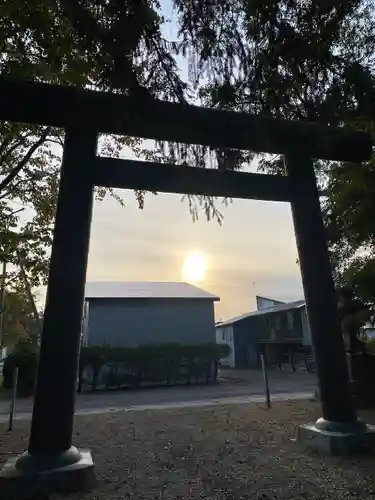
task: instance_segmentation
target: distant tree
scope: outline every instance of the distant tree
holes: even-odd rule
[[[35,386],[37,371],[39,350],[38,346],[27,341],[19,341],[14,347],[9,355],[5,358],[3,369],[3,387],[6,389],[11,389],[13,385],[14,368],[18,367],[18,394],[25,397],[30,396],[33,392]]]
[[[171,1],[178,20],[179,41],[172,43],[162,36],[162,27],[168,20],[163,17],[158,0],[94,0],[65,0],[61,2],[40,0],[37,10],[32,2],[5,2],[0,17],[1,50],[0,71],[1,78],[17,78],[121,92],[142,99],[155,97],[178,102],[199,102],[205,106],[244,111],[275,117],[313,121],[335,125],[368,122],[369,109],[373,109],[375,35],[374,3],[370,0],[281,0],[277,2],[237,0],[202,0],[198,2]],[[20,231],[25,237],[20,241],[30,279],[35,286],[45,281],[58,184],[58,170],[63,137],[61,131],[54,128],[4,123],[0,128],[0,231],[4,233],[8,223],[15,227],[21,220],[9,213],[15,204],[31,208],[27,223],[21,223]],[[145,149],[139,139],[115,137],[105,141],[103,154],[117,156],[125,145],[131,147],[135,154],[162,161],[185,162],[201,167],[210,166],[223,169],[239,168],[254,157],[253,152],[214,150],[204,147],[160,143],[156,149]],[[208,218],[222,219],[213,199],[188,197],[189,207],[195,218],[201,208]],[[283,172],[282,157],[260,157],[260,169],[270,172]],[[183,56],[189,59],[189,82],[182,81],[175,56]],[[316,162],[321,182],[325,184],[330,180],[330,163]],[[113,191],[98,189],[97,196],[101,199],[110,194],[123,204]],[[144,192],[135,194],[142,208]]]
[[[359,337],[361,329],[371,316],[371,312],[364,302],[356,297],[354,291],[350,286],[347,285],[337,289],[338,306],[343,334],[347,349],[352,353],[363,353],[365,349],[365,344],[361,341]]]
[[[338,285],[350,285],[357,298],[364,302],[374,314],[375,310],[375,223],[374,219],[375,207],[375,159],[361,165],[351,164],[333,164],[329,176],[329,181],[327,187],[327,197],[323,204],[323,208],[327,230],[335,279]]]
[[[373,71],[375,39],[374,3],[369,0],[324,1],[282,0],[277,2],[234,0],[207,0],[191,3],[180,0],[173,0],[179,19],[180,35],[183,41],[180,50],[190,57],[191,77],[197,88],[204,105],[227,109],[246,111],[281,118],[315,121],[327,124],[338,125],[362,116],[369,102],[369,93],[374,87]],[[283,172],[282,159],[278,156],[271,158],[262,158],[260,168],[273,172]]]
[[[174,60],[166,50],[166,43],[161,34],[162,19],[157,12],[158,1],[129,0],[122,2],[98,0],[90,3],[82,0],[67,0],[60,2],[41,0],[36,8],[33,2],[4,2],[0,17],[1,44],[0,73],[1,78],[33,80],[64,85],[119,91],[139,96],[154,95],[169,100],[173,99],[176,88],[184,91]],[[0,251],[8,253],[8,260],[17,266],[14,251],[14,243],[7,230],[18,228],[20,236],[16,242],[23,254],[28,275],[32,285],[37,286],[45,282],[47,275],[49,252],[57,197],[61,148],[64,139],[62,131],[55,128],[11,123],[1,123],[0,131]],[[100,145],[102,155],[118,156],[123,147],[140,145],[141,141],[133,138],[116,136],[102,139]],[[113,197],[122,205],[124,201],[110,189],[98,188],[96,192],[97,198],[102,200],[108,195]],[[13,215],[14,207],[27,207],[27,213]],[[140,207],[143,203],[143,193],[136,193]],[[20,279],[16,272],[14,279]]]
[[[9,292],[5,293],[4,307],[3,334],[3,345],[8,346],[13,346],[19,342],[31,341],[36,342],[37,340],[39,329],[32,312],[32,309],[28,301],[26,294],[21,290],[17,291]]]

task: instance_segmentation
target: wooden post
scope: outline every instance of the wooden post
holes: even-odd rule
[[[17,365],[14,369],[13,374],[12,395],[9,417],[9,426],[8,430],[11,431],[13,428],[13,420],[15,411],[16,399],[17,395],[18,377],[18,368]]]
[[[351,383],[353,382],[352,365],[352,356],[350,352],[347,352],[346,355],[347,364],[348,370],[350,384]]]
[[[271,406],[270,393],[269,386],[267,369],[267,365],[264,354],[261,354],[261,362],[263,378],[265,391],[265,397],[266,403],[268,410]]]
[[[296,372],[295,355],[294,346],[292,343],[289,347],[290,355],[290,360],[291,368],[293,372]]]
[[[2,270],[0,289],[0,309],[1,307],[0,314],[0,347],[1,349],[4,345],[4,323],[5,315],[4,317],[5,301],[5,286],[6,282],[7,264],[4,256],[3,255]]]

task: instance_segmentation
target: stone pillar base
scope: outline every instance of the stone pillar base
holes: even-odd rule
[[[318,428],[314,423],[307,425],[302,425],[298,427],[297,436],[297,441],[301,443],[308,448],[319,452],[323,455],[348,455],[365,453],[375,449],[375,426],[369,425],[363,430],[348,432],[338,432]]]
[[[73,463],[67,463],[62,460],[60,465],[54,462],[53,467],[41,467],[37,462],[35,467],[22,468],[19,464],[21,457],[14,457],[8,460],[0,472],[0,498],[8,500],[20,500],[27,499],[49,494],[54,492],[59,493],[79,491],[89,489],[94,486],[95,482],[93,459],[89,450],[79,450],[80,458]]]

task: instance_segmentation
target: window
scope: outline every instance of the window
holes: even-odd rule
[[[226,342],[230,342],[232,341],[232,337],[230,329],[224,329],[222,332],[222,340]]]

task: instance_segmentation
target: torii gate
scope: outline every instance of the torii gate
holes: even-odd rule
[[[300,437],[323,448],[345,449],[348,445],[365,446],[372,431],[359,421],[350,395],[347,364],[335,300],[335,294],[312,159],[360,162],[369,160],[372,150],[372,138],[365,133],[301,122],[265,118],[246,114],[157,101],[152,99],[141,101],[121,95],[29,82],[1,81],[0,86],[0,120],[48,125],[65,129],[65,141],[44,318],[38,377],[28,451],[8,463],[0,474],[0,498],[21,498],[39,484],[47,491],[82,488],[92,483],[93,465],[90,453],[77,450],[72,444],[72,435],[86,269],[93,201],[93,188],[97,186],[213,196],[290,202],[291,206],[309,322],[315,352],[323,416],[313,426],[301,426]],[[131,135],[144,138],[205,145],[215,148],[245,149],[285,155],[286,175],[266,175],[99,157],[97,153],[97,138],[99,133]]]

